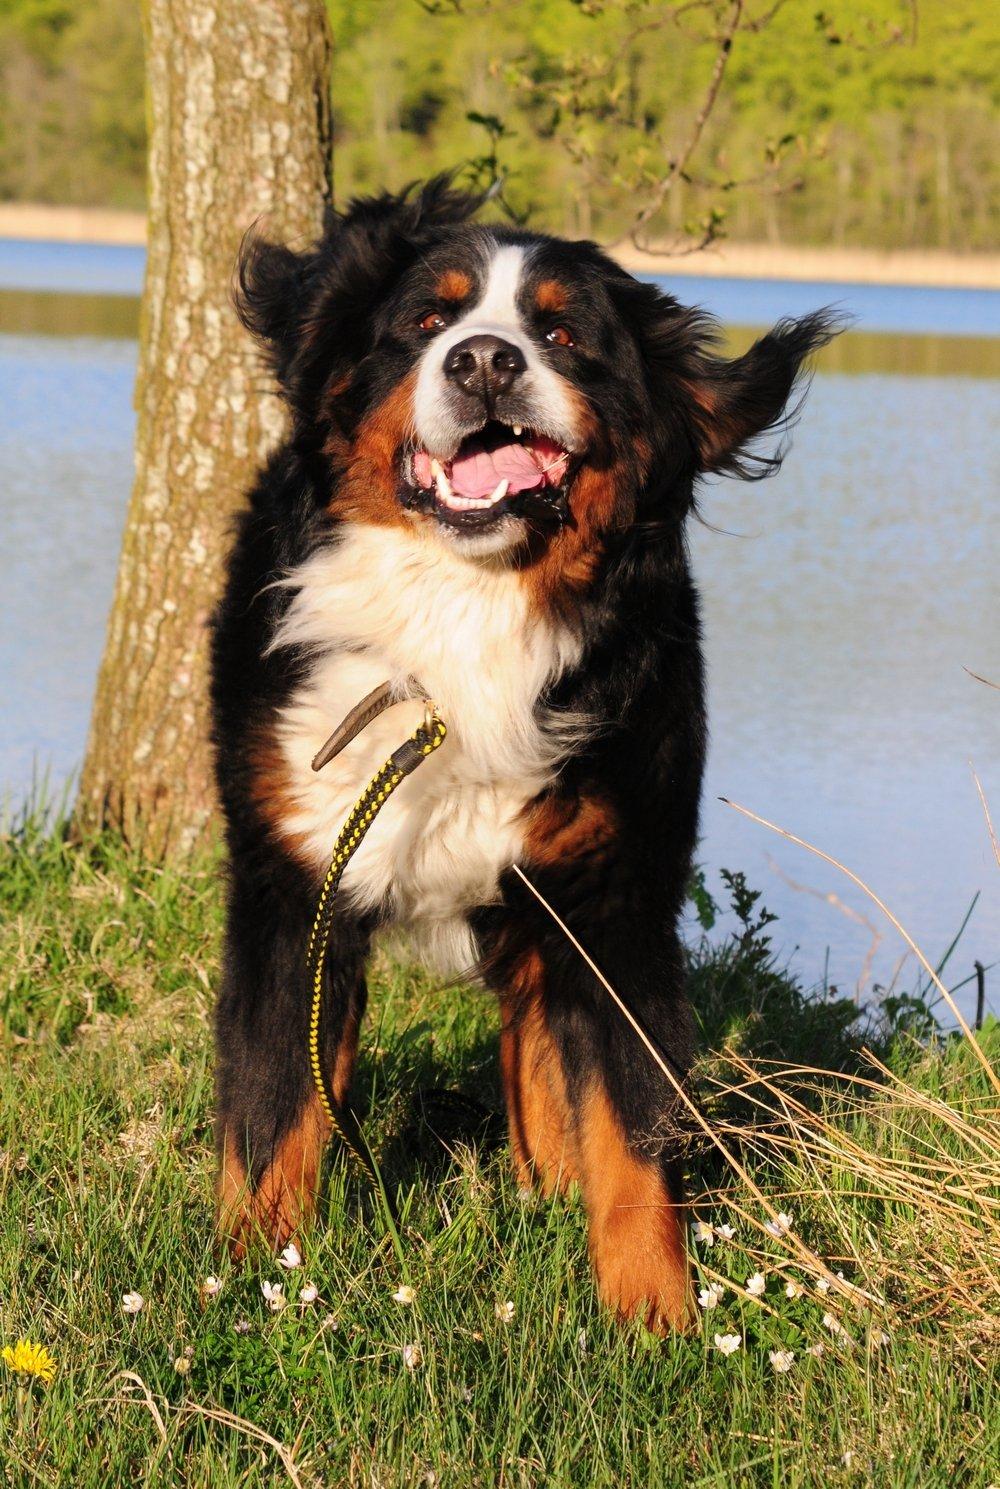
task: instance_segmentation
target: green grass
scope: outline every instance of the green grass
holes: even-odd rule
[[[288,1274],[263,1255],[236,1272],[213,1249],[210,1009],[218,962],[221,888],[214,864],[159,870],[106,841],[82,850],[30,827],[0,842],[0,948],[5,1059],[0,1084],[0,1344],[24,1335],[51,1348],[59,1368],[52,1384],[28,1383],[0,1365],[0,1482],[93,1489],[144,1483],[225,1489],[239,1485],[987,1485],[1000,1481],[997,1101],[967,1047],[944,1041],[929,1051],[882,1031],[879,1048],[903,1083],[890,1084],[860,1056],[845,1006],[808,998],[772,961],[750,911],[744,944],[693,952],[692,981],[708,1047],[698,1091],[723,1141],[815,1255],[885,1301],[884,1307],[816,1292],[811,1266],[762,1232],[760,1200],[705,1141],[691,1143],[692,1184],[704,1217],[733,1224],[735,1238],[696,1249],[703,1280],[768,1274],[762,1303],[729,1291],[688,1336],[661,1342],[608,1320],[593,1297],[581,1203],[524,1199],[508,1174],[506,1148],[442,1150],[414,1119],[414,1092],[441,1083],[498,1101],[494,1010],[482,993],[440,987],[387,961],[377,967],[358,1089],[389,1185],[399,1193],[406,1276],[366,1191],[333,1165],[304,1267]],[[834,1067],[839,1078],[793,1074],[768,1058]],[[259,1284],[282,1279],[289,1306],[269,1313]],[[740,1332],[742,1349],[726,1359],[711,1342],[715,1333]],[[821,1317],[832,1309],[853,1342],[838,1347]],[[137,1317],[123,1314],[121,1296],[134,1288],[146,1299]],[[792,1371],[775,1373],[768,1352],[794,1350]],[[200,1284],[213,1272],[223,1281],[217,1298],[203,1298]],[[392,1301],[402,1280],[416,1291],[411,1307]],[[297,1302],[306,1279],[320,1289],[315,1305]],[[784,1281],[802,1281],[805,1296],[787,1300]],[[404,1346],[420,1345],[422,1361],[408,1369]],[[821,1358],[803,1351],[825,1339]]]

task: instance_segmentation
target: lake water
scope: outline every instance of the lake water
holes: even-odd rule
[[[704,525],[692,527],[693,558],[703,591],[709,665],[712,739],[700,856],[714,890],[720,868],[742,869],[779,916],[774,942],[807,979],[854,991],[861,976],[889,983],[903,949],[891,928],[841,874],[718,802],[721,795],[741,803],[841,859],[875,887],[935,962],[946,950],[978,893],[980,897],[947,970],[952,985],[1000,957],[1000,881],[970,769],[971,761],[1000,820],[1000,696],[964,670],[1000,681],[1000,629],[997,610],[997,392],[1000,381],[1000,295],[988,292],[679,278],[670,286],[682,301],[704,303],[724,317],[739,344],[757,325],[822,304],[839,303],[858,317],[857,327],[824,353],[783,472],[764,484],[716,483],[703,494]],[[79,767],[130,481],[140,250],[0,242],[0,500],[5,536],[0,561],[6,620],[0,638],[0,794],[17,803],[42,771],[56,788]],[[992,1005],[1000,1011],[1000,966],[986,974]],[[917,981],[912,961],[897,974],[904,990]],[[974,1006],[968,984],[958,996],[966,1013]]]

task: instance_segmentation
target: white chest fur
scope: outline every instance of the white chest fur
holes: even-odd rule
[[[516,572],[469,563],[419,532],[351,525],[338,545],[316,555],[289,578],[298,592],[273,644],[304,643],[318,650],[309,678],[283,713],[278,732],[295,809],[285,822],[320,868],[325,868],[341,825],[372,774],[422,719],[422,704],[410,701],[389,708],[318,774],[311,771],[310,760],[338,721],[375,685],[414,676],[435,700],[449,729],[445,744],[402,784],[379,816],[345,873],[341,892],[359,908],[387,907],[391,919],[413,934],[425,959],[442,971],[457,972],[471,965],[477,954],[464,918],[467,912],[496,898],[498,875],[519,856],[525,805],[547,784],[581,721],[542,716],[536,706],[542,689],[578,658],[578,644],[567,631],[533,613],[528,595]]]

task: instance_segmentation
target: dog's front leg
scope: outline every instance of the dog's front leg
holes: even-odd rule
[[[579,1175],[573,1116],[560,1053],[553,1038],[546,1009],[544,964],[540,953],[533,947],[514,960],[501,989],[501,1066],[511,1151],[519,1183],[526,1189],[537,1182],[546,1195],[564,1191]]]
[[[313,1085],[308,1049],[310,990],[305,961],[310,924],[308,904],[256,891],[236,877],[231,885],[223,981],[216,1013],[218,1188],[219,1229],[238,1258],[255,1235],[277,1250],[300,1233],[314,1209],[323,1149],[330,1128]],[[355,927],[336,927],[325,970],[321,1054],[335,1101],[342,1107],[347,1098],[365,999],[364,970],[365,940]]]
[[[602,1300],[622,1317],[638,1318],[656,1333],[684,1326],[691,1314],[690,1270],[687,1257],[682,1162],[682,1105],[675,1085],[653,1059],[604,988],[560,930],[512,887],[505,925],[494,922],[502,976],[497,980],[503,1013],[502,1056],[513,1158],[520,1177],[534,1173],[548,1191],[574,1178],[580,1182],[588,1217],[589,1248]],[[573,930],[664,1057],[677,1082],[682,1080],[690,1049],[690,1013],[684,996],[681,951],[673,933],[656,920],[640,894],[618,896],[611,869],[603,899],[564,866],[558,875],[535,869],[535,878],[555,907],[564,907]]]
[[[586,966],[571,971],[562,952],[549,973],[548,1021],[562,1059],[565,1088],[569,1094],[574,1155],[587,1212],[590,1255],[603,1301],[622,1317],[639,1319],[656,1333],[683,1326],[689,1317],[691,1297],[676,1090]],[[590,936],[600,967],[658,1048],[667,1055],[686,1046],[686,1010],[677,997],[677,979],[666,970],[668,961],[643,927],[622,925],[612,937]],[[632,938],[632,946],[623,946],[619,933]],[[670,979],[657,989],[657,977]]]

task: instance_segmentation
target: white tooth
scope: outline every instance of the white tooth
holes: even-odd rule
[[[498,484],[488,499],[488,504],[492,505],[500,501],[506,496],[509,486],[509,480],[504,477]]]
[[[515,438],[519,438],[523,431],[523,426],[520,424],[516,424],[511,427]]]
[[[431,458],[430,463],[430,468],[432,475],[435,479],[441,474],[443,474],[443,469],[439,461],[435,458]]]
[[[433,472],[438,493],[442,501],[449,505],[453,503],[453,493],[447,476],[439,464],[436,461],[437,467]]]

